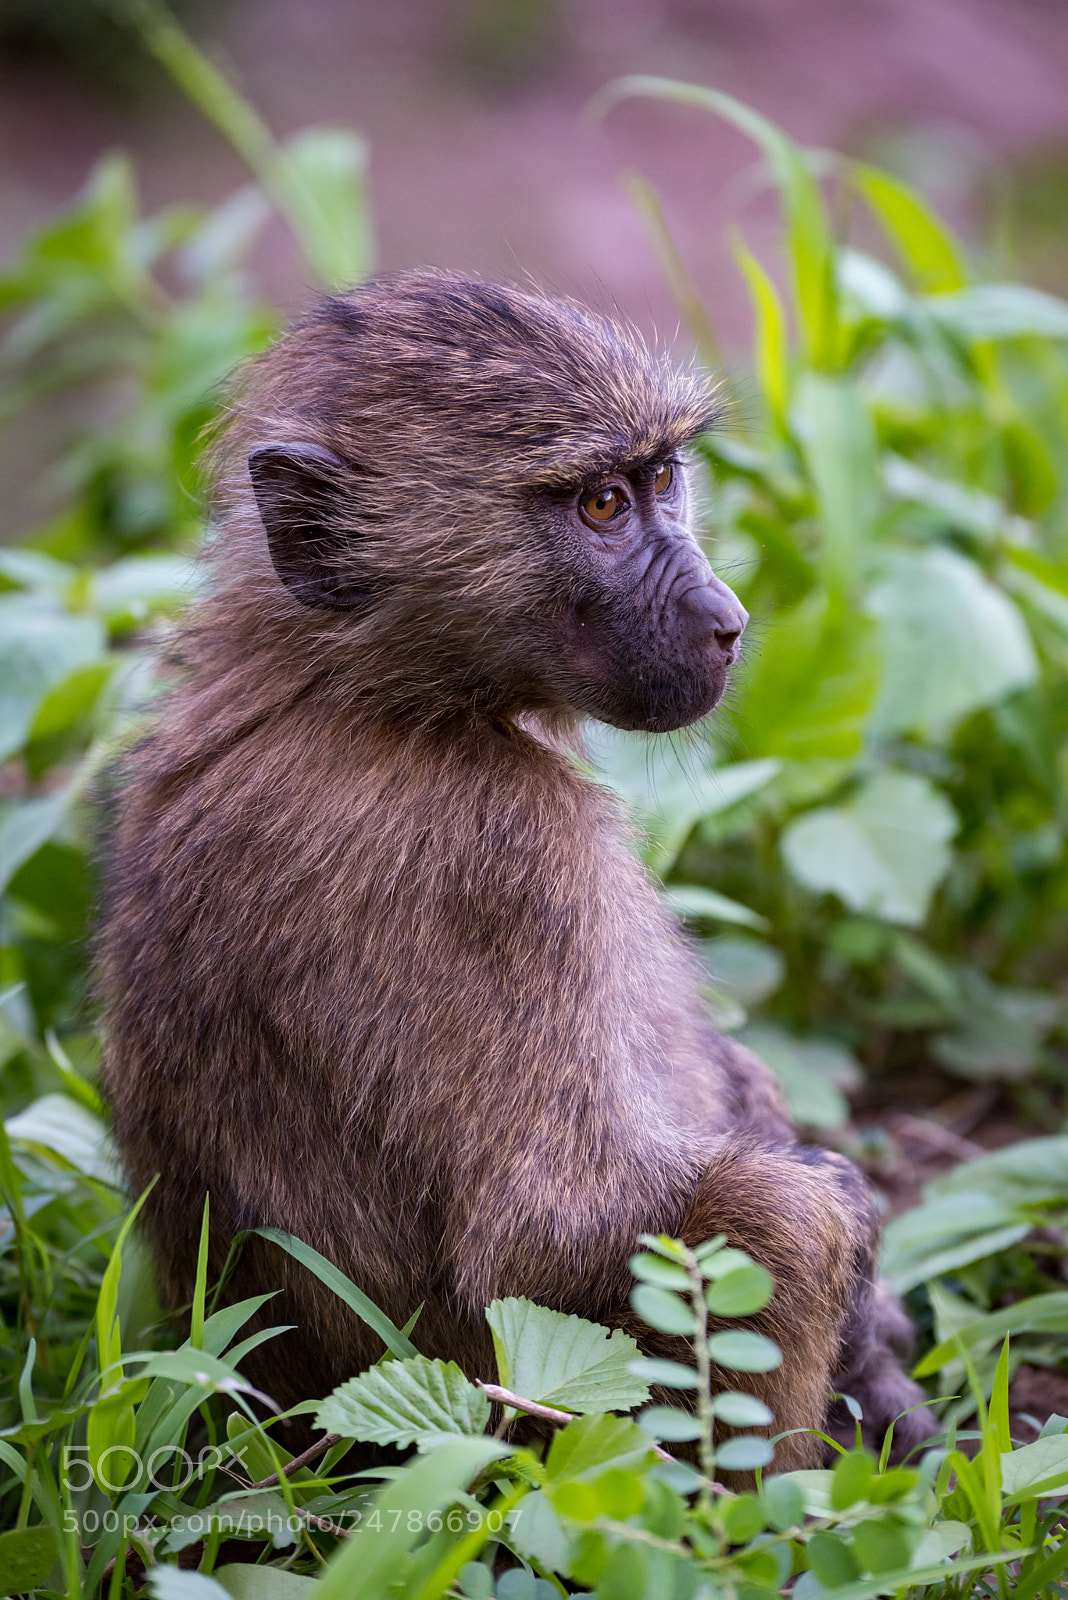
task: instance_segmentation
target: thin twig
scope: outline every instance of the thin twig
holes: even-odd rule
[[[956,1157],[961,1160],[972,1160],[987,1153],[982,1147],[937,1123],[925,1120],[906,1113],[898,1113],[893,1120],[897,1132],[906,1139]]]
[[[478,1385],[486,1394],[489,1399],[542,1419],[565,1425],[575,1420],[574,1414],[544,1405],[538,1402],[524,1398],[501,1386],[478,1381]],[[653,1443],[652,1448],[661,1459],[673,1464],[678,1464],[677,1459],[659,1445]]]
[[[297,1471],[324,1454],[341,1440],[342,1436],[335,1433],[328,1433],[291,1461],[283,1468],[284,1474],[288,1479]],[[277,1485],[280,1481],[280,1474],[274,1473],[259,1481],[251,1484],[247,1488],[255,1490],[267,1488]]]

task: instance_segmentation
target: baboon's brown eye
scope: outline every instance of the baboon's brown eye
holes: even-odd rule
[[[589,519],[598,522],[609,522],[628,504],[618,490],[607,486],[587,496],[581,503],[582,510]]]
[[[654,491],[659,495],[666,493],[673,481],[673,465],[669,462],[665,462],[658,467],[654,480]]]

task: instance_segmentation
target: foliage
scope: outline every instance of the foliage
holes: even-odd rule
[[[970,274],[961,246],[910,190],[883,172],[821,154],[835,193],[826,198],[805,155],[755,112],[712,90],[634,78],[606,90],[601,110],[627,94],[651,95],[722,115],[756,141],[778,189],[785,214],[785,294],[738,239],[735,252],[753,297],[755,376],[721,432],[705,440],[711,559],[743,597],[756,623],[730,712],[712,727],[712,767],[701,749],[632,754],[619,738],[608,743],[602,765],[648,822],[647,858],[673,894],[712,887],[736,906],[691,903],[696,927],[730,919],[761,934],[731,935],[720,1026],[741,1026],[750,1007],[779,1032],[779,1056],[797,1058],[797,1040],[818,1036],[875,1064],[928,1059],[959,1078],[1026,1085],[1027,1105],[1057,1115],[1064,1101],[1066,1013],[1059,983],[1068,955],[1064,713],[1068,710],[1068,303],[1018,285],[980,283]],[[838,240],[832,220],[861,210],[866,239],[880,231],[898,267]],[[796,1069],[787,1083],[800,1118],[826,1126],[828,1099],[818,1078],[811,1096]]]
[[[636,1315],[691,1347],[693,1361],[643,1358],[625,1335],[513,1299],[487,1310],[502,1386],[558,1414],[549,1437],[523,1445],[493,1432],[487,1392],[399,1328],[306,1243],[269,1235],[377,1330],[388,1354],[310,1409],[338,1441],[293,1471],[268,1403],[241,1376],[247,1319],[270,1297],[219,1310],[202,1272],[185,1342],[163,1325],[101,1125],[84,991],[92,829],[79,800],[111,749],[144,715],[165,622],[198,581],[190,556],[202,528],[196,453],[230,367],[265,344],[276,323],[244,262],[272,211],[289,223],[311,276],[328,285],[358,277],[370,260],[362,143],[350,133],[313,129],[282,147],[153,0],[124,0],[148,47],[246,158],[254,181],[207,215],[183,206],[142,217],[129,162],[109,157],[73,208],[31,238],[0,280],[6,415],[68,405],[77,420],[50,473],[51,515],[0,556],[0,1096],[0,1313],[0,1591],[189,1600],[407,1595],[536,1600],[573,1589],[604,1597],[812,1595],[1009,1594],[1027,1596],[1062,1592],[1061,1509],[1068,1485],[1065,1418],[1050,1418],[1035,1441],[1011,1440],[1006,1385],[1016,1362],[1058,1363],[1068,1314],[1057,1274],[1067,1202],[1063,1138],[1046,1139],[959,1169],[888,1230],[886,1267],[912,1301],[948,1432],[920,1461],[899,1469],[857,1447],[825,1471],[773,1475],[766,1409],[745,1385],[779,1358],[750,1328],[707,1333],[707,1317],[749,1319],[774,1289],[762,1270],[717,1239],[695,1251],[655,1238],[634,1258]],[[713,92],[642,81],[624,87],[706,105],[756,137],[784,200],[788,308],[769,273],[738,243],[755,310],[756,417],[704,443],[713,552],[762,627],[711,751],[591,736],[591,756],[643,817],[646,855],[670,902],[698,930],[712,1013],[771,1061],[803,1121],[834,1130],[865,1066],[925,1055],[962,1077],[1008,1082],[1050,1109],[1062,1104],[1064,1005],[1055,981],[1065,948],[1064,666],[1068,665],[1068,492],[1061,471],[1068,425],[1068,306],[1022,287],[974,282],[957,243],[908,191],[881,172],[835,162],[836,214],[861,201],[900,257],[901,272],[837,241],[813,162],[756,114]],[[416,1449],[410,1461],[355,1478],[339,1465],[352,1439]],[[660,238],[686,307],[695,305],[680,264]],[[233,1562],[232,1539],[243,1540],[255,1565]],[[955,1430],[975,1418],[967,1454]]]
[[[894,1466],[862,1447],[832,1447],[833,1467],[773,1474],[773,1416],[747,1384],[781,1359],[773,1343],[731,1319],[753,1317],[775,1291],[769,1275],[720,1237],[691,1250],[673,1238],[644,1236],[632,1263],[636,1315],[676,1341],[676,1359],[642,1357],[632,1337],[513,1298],[488,1308],[502,1389],[486,1388],[431,1354],[384,1354],[378,1364],[293,1414],[314,1415],[317,1447],[300,1463],[278,1441],[282,1416],[240,1376],[243,1356],[282,1328],[241,1335],[268,1295],[216,1310],[206,1272],[207,1226],[187,1340],[169,1349],[144,1319],[142,1262],[126,1217],[112,1245],[86,1229],[87,1213],[114,1217],[121,1202],[98,1174],[112,1170],[105,1129],[87,1106],[64,1122],[56,1097],[13,1120],[3,1145],[4,1192],[17,1198],[23,1328],[32,1330],[0,1448],[9,1531],[0,1537],[0,1589],[182,1600],[278,1600],[404,1597],[537,1600],[572,1591],[614,1600],[670,1595],[757,1599],[792,1583],[793,1595],[1006,1594],[1055,1594],[1068,1562],[1058,1523],[1068,1487],[1068,1419],[1052,1417],[1034,1443],[1015,1444],[1009,1435],[1007,1343],[998,1359],[988,1406],[964,1339],[955,1346],[978,1411],[978,1454],[963,1453],[953,1428],[917,1461]],[[286,1246],[378,1328],[387,1320],[313,1251],[291,1239]],[[348,1452],[360,1442],[416,1448],[403,1465],[354,1466]],[[552,1420],[538,1437],[515,1432],[524,1409]]]

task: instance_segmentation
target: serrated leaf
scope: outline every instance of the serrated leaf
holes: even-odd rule
[[[1043,1493],[1050,1492],[1050,1486],[1068,1480],[1068,1436],[1062,1434],[1040,1439],[1010,1452],[1001,1455],[1002,1490],[1005,1495],[1023,1496],[1031,1489],[1040,1485]]]
[[[385,1362],[340,1385],[320,1406],[316,1416],[316,1427],[363,1441],[426,1448],[451,1435],[482,1435],[490,1418],[490,1403],[484,1392],[469,1381],[455,1363],[420,1356]]]
[[[493,1337],[501,1383],[525,1398],[579,1413],[631,1409],[647,1397],[649,1387],[628,1370],[628,1365],[639,1353],[637,1343],[623,1332],[539,1306],[521,1297],[494,1301],[486,1313]]]

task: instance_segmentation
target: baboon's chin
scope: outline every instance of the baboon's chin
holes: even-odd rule
[[[691,676],[686,675],[628,685],[613,685],[603,704],[592,713],[603,721],[623,730],[656,734],[668,733],[697,723],[709,714],[721,700],[728,681],[728,673],[725,669],[711,675]]]

